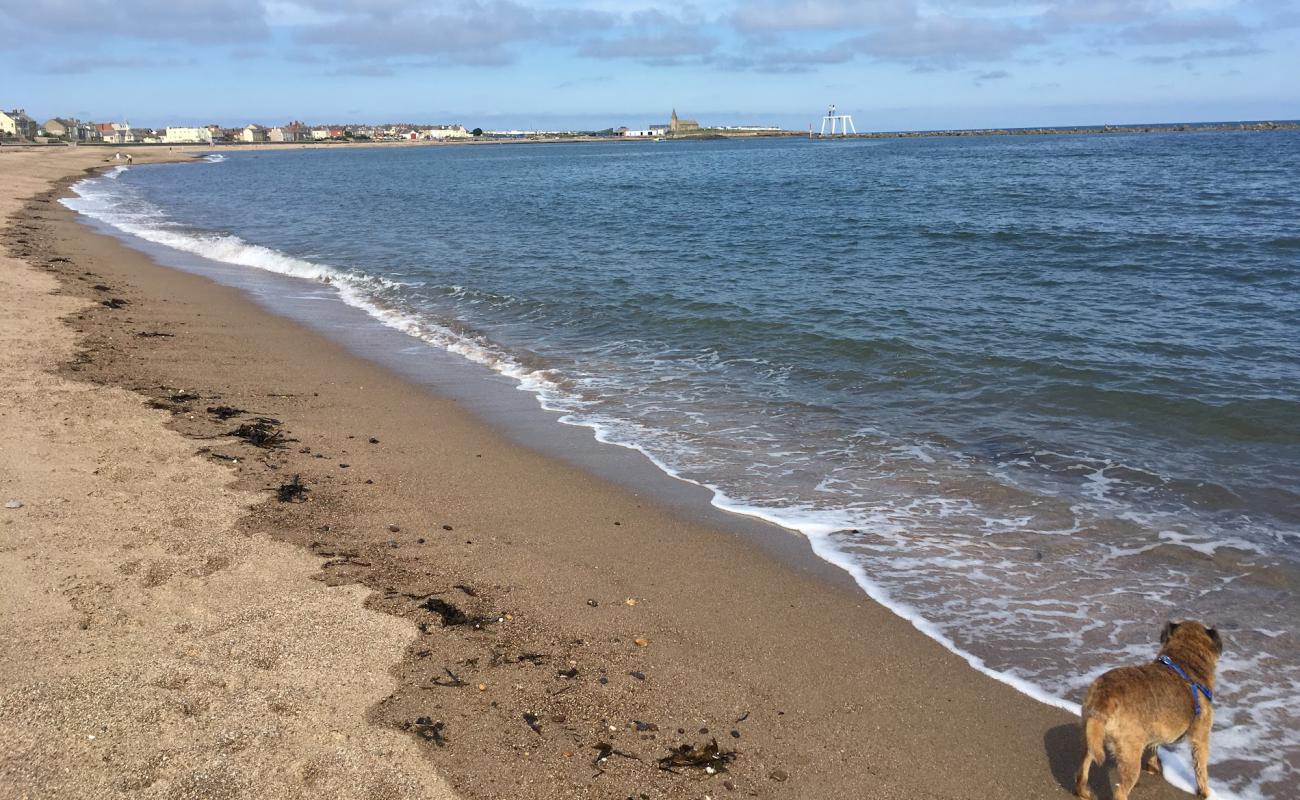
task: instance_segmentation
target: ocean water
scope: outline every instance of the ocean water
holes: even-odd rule
[[[590,427],[599,440],[639,449],[667,472],[712,489],[717,506],[782,523],[809,537],[817,554],[849,570],[865,590],[987,672],[1067,709],[1104,668],[1153,658],[1165,619],[1202,618],[1225,634],[1210,775],[1221,796],[1292,798],[1300,781],[1300,159],[1300,134],[1277,132],[848,141],[663,142],[236,153],[197,164],[134,167],[82,182],[68,205],[131,236],[213,259],[331,283],[341,298],[409,334],[510,375],[568,422]]]

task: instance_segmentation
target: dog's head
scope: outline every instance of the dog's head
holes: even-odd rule
[[[1182,643],[1192,644],[1208,642],[1216,655],[1221,654],[1223,649],[1222,639],[1216,629],[1208,628],[1198,621],[1190,620],[1181,622],[1168,621],[1161,632],[1160,641],[1162,645],[1167,645],[1173,640]]]
[[[1214,668],[1223,649],[1223,641],[1216,629],[1207,627],[1202,623],[1193,619],[1180,622],[1169,621],[1165,624],[1160,637],[1161,645],[1160,653],[1188,666],[1196,666],[1207,673],[1205,677],[1212,676]]]

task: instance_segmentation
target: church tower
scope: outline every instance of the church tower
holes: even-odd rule
[[[679,126],[679,121],[674,107],[671,114],[669,128],[672,132],[678,130]]]

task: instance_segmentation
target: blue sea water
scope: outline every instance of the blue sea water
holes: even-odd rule
[[[1300,320],[1300,134],[1240,133],[825,141],[791,140],[491,146],[238,153],[197,164],[138,167],[82,182],[70,206],[131,236],[214,259],[331,283],[341,298],[426,341],[513,376],[543,403],[606,441],[639,448],[670,473],[712,488],[718,505],[778,522],[808,535],[817,553],[851,571],[865,590],[980,666],[1040,697],[1078,701],[1086,684],[1106,667],[1152,658],[1164,619],[1203,618],[1226,635],[1211,772],[1217,787],[1243,797],[1289,797],[1300,782]]]

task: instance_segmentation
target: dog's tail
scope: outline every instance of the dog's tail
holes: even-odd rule
[[[1104,744],[1105,738],[1105,724],[1107,720],[1105,715],[1090,714],[1085,716],[1083,727],[1085,744],[1087,752],[1092,761],[1097,764],[1104,764],[1106,760]]]

